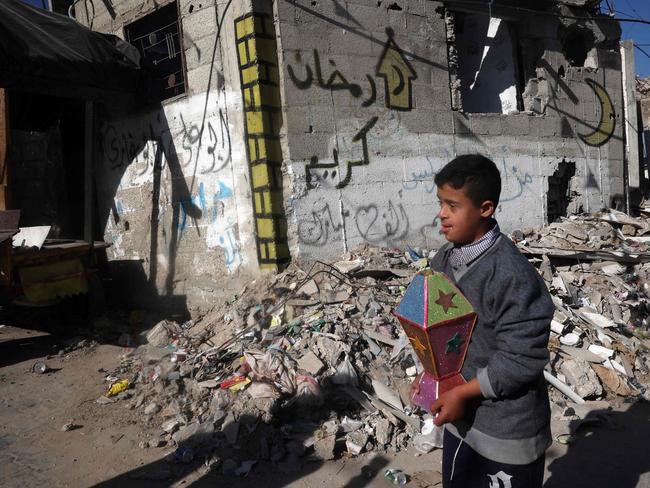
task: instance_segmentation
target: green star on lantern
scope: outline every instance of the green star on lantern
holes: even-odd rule
[[[452,338],[448,340],[446,344],[447,346],[444,354],[448,354],[454,352],[460,355],[460,347],[463,341],[458,331]]]

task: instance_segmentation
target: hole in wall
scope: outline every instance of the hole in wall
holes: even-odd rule
[[[311,125],[309,125],[308,130],[309,133],[313,133],[314,131],[313,126]]]
[[[565,69],[563,65],[561,65],[558,69],[558,76],[561,78],[565,78]]]
[[[563,161],[558,164],[558,168],[548,179],[547,210],[548,222],[552,223],[558,220],[562,217],[566,217],[570,213],[577,213],[580,209],[576,207],[574,201],[578,195],[573,189],[571,184],[576,172],[576,166],[575,162]]]
[[[388,10],[402,11],[403,9],[395,2],[386,7],[388,8]]]
[[[518,35],[514,26],[499,18],[490,18],[484,15],[454,12],[453,31],[447,30],[447,38],[451,40],[455,53],[457,87],[452,87],[456,92],[451,95],[456,98],[459,92],[463,111],[470,113],[507,113],[520,108],[523,85],[519,78],[520,74],[518,47]]]
[[[188,13],[193,13],[194,9],[194,5],[191,4],[189,7],[188,11],[190,12]]]
[[[595,40],[593,35],[590,31],[578,26],[573,26],[568,29],[564,37],[562,44],[562,51],[565,57],[571,66],[578,67],[583,67],[587,58],[587,55],[594,45]]]

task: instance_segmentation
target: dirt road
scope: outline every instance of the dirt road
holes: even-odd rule
[[[440,451],[417,457],[412,450],[393,455],[377,454],[326,462],[305,462],[294,470],[282,470],[264,463],[255,465],[247,478],[226,478],[197,461],[188,465],[169,463],[164,458],[174,447],[141,448],[140,443],[159,435],[159,422],[147,420],[125,400],[104,406],[94,402],[106,389],[106,372],[118,367],[123,348],[106,344],[94,344],[87,340],[76,347],[83,338],[69,340],[36,330],[3,326],[0,330],[0,485],[6,487],[79,486],[126,487],[135,486],[324,487],[390,487],[383,477],[384,468],[397,466],[413,477],[408,486],[436,486],[440,464]],[[650,487],[650,457],[647,452],[650,435],[650,409],[647,404],[638,402],[622,406],[606,417],[595,415],[591,426],[582,430],[570,446],[554,443],[547,455],[547,487]],[[30,370],[36,360],[44,360],[51,370],[43,375]],[[554,421],[554,434],[568,432],[569,421]],[[62,431],[67,422],[76,425],[72,430]],[[72,350],[58,354],[71,346]]]

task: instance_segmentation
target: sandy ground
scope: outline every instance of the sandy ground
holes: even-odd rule
[[[377,454],[326,462],[305,462],[294,472],[283,472],[267,464],[257,464],[247,478],[226,478],[200,464],[182,465],[168,463],[163,458],[171,449],[167,447],[141,449],[138,443],[151,437],[135,410],[128,410],[128,402],[100,405],[93,402],[106,390],[105,371],[113,370],[119,363],[121,347],[105,344],[75,350],[68,354],[57,355],[62,348],[62,337],[35,330],[5,326],[0,328],[0,487],[80,486],[123,487],[145,486],[240,487],[350,488],[391,486],[382,476],[386,467],[399,467],[413,478],[407,486],[419,487],[436,486],[439,475],[441,452],[436,451],[422,457],[408,450],[395,455]],[[622,404],[610,415],[581,430],[572,444],[568,446],[554,442],[547,454],[546,487],[650,487],[650,407],[645,403]],[[29,371],[35,362],[43,359],[51,369],[47,374],[37,374]],[[569,422],[556,420],[553,424],[554,435],[569,432]],[[79,428],[65,432],[60,429],[69,421]]]

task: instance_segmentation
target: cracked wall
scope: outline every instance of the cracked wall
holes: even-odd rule
[[[616,44],[618,26],[610,21],[590,21],[580,25],[581,32],[593,32],[593,43],[579,67],[563,53],[563,37],[576,31],[575,22],[538,15],[507,17],[512,36],[499,42],[498,25],[482,22],[485,40],[472,35],[459,42],[459,31],[454,24],[456,12],[445,8],[442,2],[407,0],[392,2],[353,0],[342,2],[280,0],[276,4],[282,72],[281,77],[285,121],[283,137],[286,171],[291,191],[285,196],[293,256],[314,257],[332,256],[364,243],[388,246],[436,246],[443,242],[436,218],[438,208],[433,177],[440,168],[457,154],[480,151],[493,159],[502,171],[503,195],[496,215],[506,231],[545,223],[551,217],[574,210],[592,211],[610,204],[612,197],[623,193],[623,139],[620,120],[622,98],[620,60]],[[463,107],[464,76],[471,75],[476,86],[489,87],[489,76],[480,84],[483,70],[505,74],[488,109]],[[568,189],[558,184],[558,171],[569,160],[576,168]],[[568,198],[565,202],[548,202],[549,189]],[[578,7],[556,6],[554,12],[585,12]],[[515,73],[519,84],[518,100],[510,89]],[[473,53],[469,68],[463,66],[467,52]],[[476,13],[462,12],[473,19]]]

